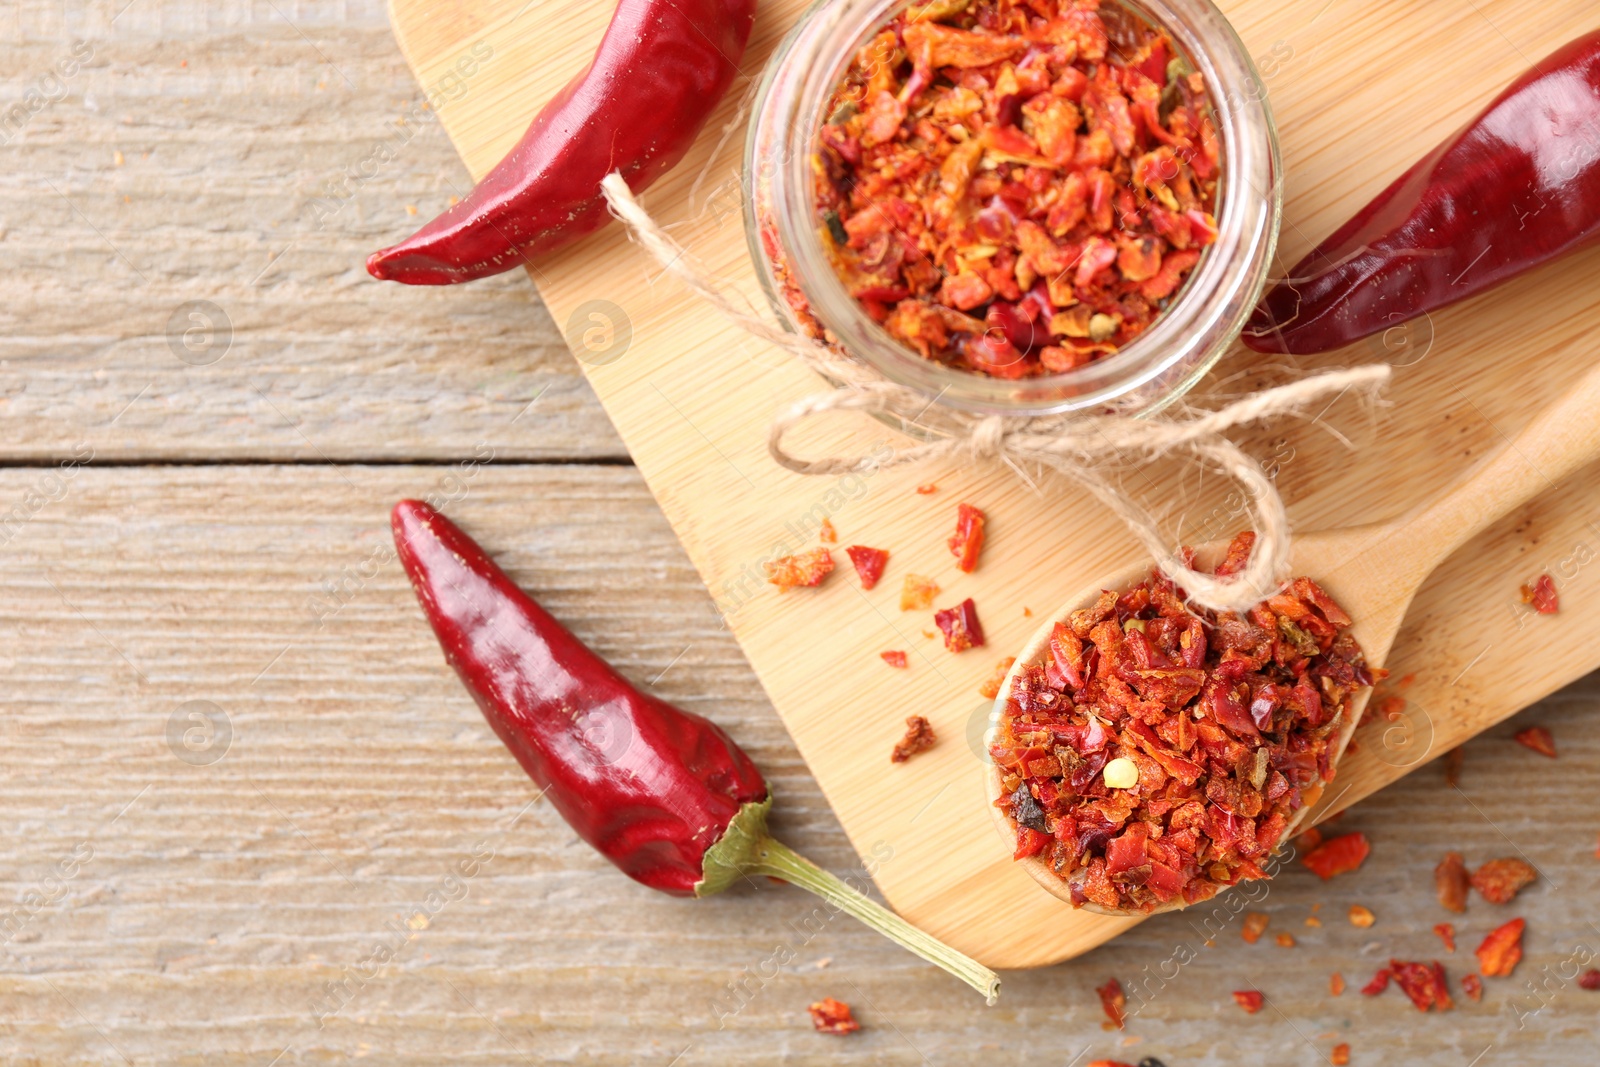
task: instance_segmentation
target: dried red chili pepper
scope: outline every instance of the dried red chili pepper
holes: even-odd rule
[[[1519,858],[1503,858],[1486,862],[1471,875],[1470,884],[1489,902],[1495,904],[1509,903],[1521,889],[1537,879],[1537,869]]]
[[[1600,990],[1600,969],[1590,969],[1583,974],[1578,980],[1578,985],[1585,990],[1592,991]]]
[[[1361,905],[1351,905],[1348,912],[1348,918],[1351,924],[1359,928],[1369,928],[1375,924],[1375,915],[1371,910]]]
[[[824,518],[819,527],[818,535],[818,539],[821,543],[830,545],[838,543],[838,535],[836,529],[830,519]]]
[[[1301,862],[1323,881],[1358,869],[1370,853],[1370,844],[1362,832],[1354,832],[1326,840],[1306,855]]]
[[[1475,974],[1468,974],[1462,978],[1461,983],[1463,990],[1468,997],[1476,1003],[1482,1000],[1482,980]]]
[[[1538,577],[1532,586],[1526,585],[1521,586],[1520,591],[1522,602],[1532,606],[1541,614],[1553,615],[1559,613],[1559,597],[1552,577],[1548,573]]]
[[[1330,979],[1330,992],[1332,996],[1337,997],[1342,995],[1346,988],[1346,983],[1341,973],[1335,972]]]
[[[990,678],[986,680],[979,688],[980,695],[987,699],[993,700],[997,697],[1010,670],[1015,661],[1015,657],[1006,657],[998,661]]]
[[[1538,753],[1550,758],[1557,758],[1557,754],[1553,735],[1547,728],[1540,726],[1531,726],[1519,731],[1513,735],[1513,740]]]
[[[1442,966],[1436,961],[1429,965],[1416,962],[1390,961],[1390,972],[1395,982],[1410,999],[1419,1011],[1437,1010],[1446,1011],[1453,1007]]]
[[[1462,857],[1459,853],[1449,852],[1436,867],[1434,873],[1437,896],[1440,904],[1448,910],[1459,914],[1465,912],[1470,881]]]
[[[1278,946],[1287,948],[1296,946],[1296,941],[1291,934],[1284,932],[1275,935],[1275,941]]]
[[[501,740],[576,832],[637,882],[671,894],[698,897],[722,891],[748,874],[766,874],[810,891],[994,998],[999,982],[991,972],[913,927],[767,835],[766,821],[772,798],[763,777],[751,760],[716,724],[638,691],[534,602],[458,527],[425,503],[407,500],[395,505],[392,521],[397,553],[446,656]]]
[[[968,598],[955,607],[935,612],[935,623],[943,634],[946,647],[951,652],[957,653],[985,645],[985,636],[972,599]]]
[[[921,357],[1002,379],[1064,372],[1113,353],[1149,328],[1218,237],[1215,210],[1221,156],[1206,85],[1164,33],[1122,9],[1102,14],[1093,4],[1028,6],[1008,0],[972,0],[906,9],[862,47],[826,105],[815,158],[817,227],[842,282],[864,310]],[[800,294],[790,295],[798,313],[809,315]]]
[[[642,191],[682,159],[736,75],[753,24],[755,0],[621,0],[591,64],[538,112],[517,146],[462,199],[402,243],[372,254],[366,266],[372,277],[417,285],[453,284],[505,272],[601,228],[611,217],[600,184],[609,173],[620,173],[634,191]]]
[[[1434,926],[1433,930],[1444,944],[1448,952],[1455,953],[1455,930],[1452,923],[1441,923]]]
[[[892,763],[904,763],[915,755],[932,747],[937,742],[937,736],[926,718],[914,715],[906,719],[907,728],[904,738],[894,746],[891,759]]]
[[[957,559],[957,569],[970,574],[976,567],[985,538],[985,513],[978,508],[963,503],[958,505],[956,533],[948,540],[949,549]]]
[[[1348,1043],[1341,1043],[1334,1046],[1330,1054],[1330,1063],[1335,1067],[1347,1067],[1350,1061],[1350,1047]]]
[[[872,590],[880,579],[885,568],[889,553],[885,550],[860,546],[849,546],[845,550],[857,573],[863,590]]]
[[[899,669],[906,669],[908,666],[908,660],[907,653],[903,651],[885,651],[880,654],[881,658],[890,666]]]
[[[821,584],[834,568],[834,562],[828,549],[818,548],[801,554],[783,557],[763,563],[763,568],[768,582],[776,586],[781,594],[796,588],[815,587]]]
[[[1271,918],[1267,913],[1251,912],[1245,915],[1241,927],[1241,936],[1244,941],[1251,944],[1257,943],[1269,924]]]
[[[1234,991],[1231,996],[1239,1006],[1248,1014],[1254,1014],[1260,1011],[1264,1004],[1264,996],[1260,991]]]
[[[1192,904],[1244,879],[1265,877],[1260,864],[1276,848],[1305,793],[1331,778],[1330,739],[1336,736],[1352,695],[1373,681],[1343,611],[1310,579],[1299,578],[1247,615],[1192,613],[1170,581],[1158,573],[1126,592],[1109,591],[1054,629],[1046,661],[1017,672],[989,754],[999,769],[1000,801],[1018,827],[1053,836],[1048,867],[1069,884],[1071,901],[1118,912],[1149,911],[1174,900]]]
[[[1387,989],[1392,977],[1392,970],[1388,966],[1376,972],[1372,980],[1360,990],[1361,994],[1367,996],[1377,996]]]
[[[900,600],[900,611],[921,610],[929,608],[940,591],[938,584],[930,578],[910,573],[904,578]]]
[[[1103,986],[1096,989],[1108,1021],[1102,1028],[1122,1030],[1125,1025],[1126,996],[1118,980],[1112,976]]]
[[[1482,113],[1390,185],[1383,193],[1288,272],[1290,277],[1267,294],[1244,337],[1259,352],[1311,354],[1338,348],[1485,290],[1577,248],[1600,235],[1600,155],[1586,149],[1600,126],[1600,33],[1591,33],[1550,55],[1518,79]]]
[[[832,998],[826,998],[808,1005],[808,1010],[815,1028],[818,1032],[841,1035],[860,1031],[860,1024],[854,1019],[850,1005]]]
[[[1521,938],[1526,925],[1524,919],[1516,918],[1490,932],[1475,951],[1480,963],[1480,971],[1484,977],[1508,977],[1522,957]]]

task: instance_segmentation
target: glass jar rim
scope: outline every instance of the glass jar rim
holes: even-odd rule
[[[1206,79],[1222,149],[1217,214],[1219,236],[1175,298],[1144,333],[1117,353],[1066,373],[1007,381],[929,361],[895,340],[859,306],[836,273],[815,225],[813,154],[823,111],[852,57],[866,40],[913,0],[819,0],[802,17],[774,54],[759,90],[747,141],[747,224],[753,256],[762,258],[759,179],[769,181],[776,236],[792,264],[795,284],[841,347],[894,381],[951,407],[984,414],[1033,415],[1126,408],[1138,414],[1153,413],[1173,401],[1203,376],[1238,335],[1266,283],[1277,240],[1282,198],[1278,142],[1262,81],[1236,33],[1211,0],[1113,0],[1168,33],[1179,50]],[[1157,395],[1131,400],[1164,381]],[[763,149],[777,145],[776,158],[766,158]]]

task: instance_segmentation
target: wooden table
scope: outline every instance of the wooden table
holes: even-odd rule
[[[1320,1063],[1344,1040],[1355,1064],[1590,1064],[1600,995],[1576,988],[1571,963],[1600,951],[1593,911],[1600,747],[1587,720],[1600,698],[1593,676],[1468,745],[1461,791],[1428,767],[1358,807],[1342,825],[1367,830],[1376,850],[1361,872],[1324,885],[1299,868],[1257,891],[1273,925],[1257,946],[1194,915],[1165,916],[1067,966],[1007,975],[1001,1007],[985,1010],[959,985],[843,919],[810,931],[811,900],[781,885],[694,904],[658,897],[624,879],[572,836],[505,754],[443,664],[387,547],[386,508],[400,496],[434,493],[555,611],[640,684],[726,724],[774,779],[784,838],[838,872],[858,862],[525,278],[517,274],[447,292],[376,285],[360,269],[363,255],[463,189],[467,177],[435,123],[409,118],[420,95],[392,43],[381,3],[14,0],[4,20],[0,195],[0,733],[5,764],[0,881],[0,1063],[311,1064],[369,1056],[377,1063],[1053,1063],[1157,1057],[1169,1066]],[[1388,957],[1439,959],[1459,978],[1483,932],[1514,914],[1528,918],[1527,957],[1513,977],[1445,1016],[1419,1016],[1396,992],[1369,1001],[1355,991]],[[1447,847],[1478,860],[1525,855],[1545,877],[1506,909],[1473,902],[1456,956],[1440,955],[1429,872]],[[829,994],[854,1003],[865,1031],[844,1040],[813,1034],[804,1005]],[[1094,987],[1115,974],[1142,1008],[1124,1034],[1104,1033]],[[1562,758],[1548,762],[1508,740],[1534,721],[1555,731]],[[1263,989],[1270,1007],[1248,1018],[1226,993]],[[49,78],[81,38],[92,53],[70,77]],[[1345,921],[1354,902],[1378,913],[1370,930]],[[1326,981],[1338,969],[1352,988],[1333,1000]]]

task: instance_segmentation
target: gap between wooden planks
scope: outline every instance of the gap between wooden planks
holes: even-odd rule
[[[777,406],[820,385],[794,362],[741,336],[665,278],[614,228],[531,269],[541,295],[572,343],[590,326],[588,300],[630,320],[633,342],[621,358],[584,369],[859,852],[891,855],[875,876],[887,899],[908,918],[996,967],[1030,967],[1064,960],[1108,939],[1130,924],[1072,912],[1014,869],[986,814],[975,737],[986,707],[975,691],[998,657],[1017,649],[1041,614],[1087,580],[1137,558],[1125,531],[1078,492],[1055,482],[1036,493],[1003,469],[892,471],[857,479],[808,480],[778,469],[765,454],[766,423]],[[1318,420],[1262,429],[1244,439],[1274,464],[1299,525],[1315,529],[1396,516],[1502,442],[1591,359],[1584,342],[1600,325],[1600,302],[1586,281],[1600,258],[1591,252],[1423,324],[1400,345],[1368,344],[1329,359],[1262,362],[1240,353],[1223,364],[1206,388],[1233,392],[1318,366],[1387,359],[1401,367],[1382,411],[1336,404]],[[1289,172],[1284,254],[1290,262],[1537,58],[1600,19],[1584,2],[1330,4],[1313,9],[1260,0],[1224,3],[1259,65],[1279,119]],[[1590,473],[1498,525],[1450,560],[1420,594],[1390,661],[1409,705],[1402,723],[1368,724],[1330,792],[1343,807],[1600,664],[1600,622],[1581,613],[1597,543],[1589,504],[1600,484]],[[607,1],[534,5],[521,0],[391,0],[399,44],[426,89],[452,88],[439,116],[473,175],[481,175],[516,141],[535,109],[589,59],[612,9]],[[690,158],[645,198],[706,267],[761,305],[747,257],[736,184],[743,144],[738,131],[712,154],[733,100],[727,101]],[[844,572],[822,589],[780,597],[759,583],[759,563],[779,549],[807,546],[793,535],[820,506],[850,542],[890,548],[892,561],[880,589],[865,595]],[[991,646],[951,658],[932,637],[929,617],[897,612],[900,579],[914,570],[946,587],[938,606],[975,596]],[[1175,527],[1218,537],[1232,518],[1219,487],[1172,471],[1138,472],[1150,492],[1174,501]],[[944,546],[958,499],[980,504],[992,517],[990,544],[977,574],[960,576]],[[775,0],[762,9],[744,72],[753,78],[804,4]],[[1532,620],[1516,606],[1517,586],[1543,570],[1557,570],[1568,614]],[[891,768],[886,755],[909,713],[928,715],[945,742],[909,765]],[[874,424],[837,424],[807,435],[813,449],[863,451],[900,442]],[[876,655],[889,647],[912,652],[910,672],[888,670]],[[941,486],[931,498],[912,492],[920,481]]]

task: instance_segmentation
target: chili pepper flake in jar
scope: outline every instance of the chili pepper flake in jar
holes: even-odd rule
[[[1219,233],[1215,215],[1221,166],[1219,144],[1204,77],[1190,69],[1166,34],[1125,9],[1095,0],[974,0],[923,5],[900,13],[860,49],[826,107],[815,155],[816,225],[837,275],[860,306],[893,336],[928,360],[1005,380],[1062,373],[1111,355],[1145,331],[1166,307]]]
[[[1046,654],[1016,676],[990,747],[998,776],[998,806],[1017,830],[1019,856],[1038,856],[1069,888],[1071,902],[1117,912],[1150,912],[1168,904],[1193,904],[1243,880],[1267,876],[1260,865],[1280,842],[1293,816],[1333,775],[1334,748],[1354,695],[1382,673],[1370,668],[1348,628],[1352,620],[1312,579],[1297,578],[1247,614],[1192,612],[1171,580],[1157,573],[1125,592],[1109,591],[1056,626]],[[1136,774],[1112,781],[1111,766],[1130,763]],[[1228,555],[1248,554],[1251,535],[1243,534]]]

